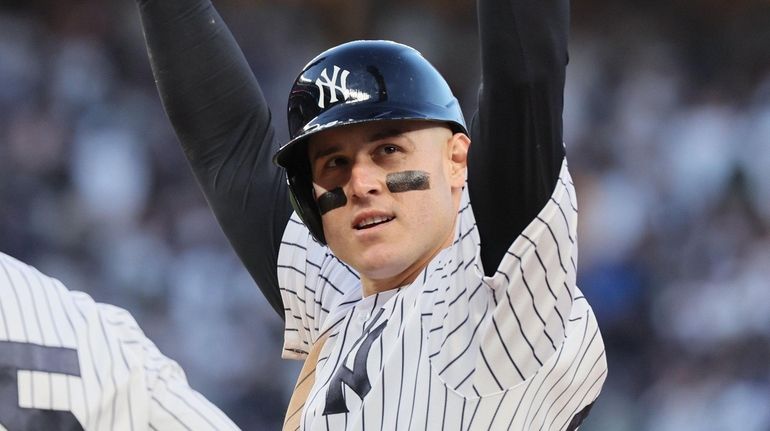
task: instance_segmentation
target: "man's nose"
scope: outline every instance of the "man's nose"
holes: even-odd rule
[[[370,163],[364,162],[357,162],[352,166],[350,173],[350,183],[352,197],[364,198],[373,195],[379,194],[382,189],[381,173],[379,168]]]

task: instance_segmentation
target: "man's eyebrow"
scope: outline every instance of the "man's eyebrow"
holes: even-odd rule
[[[370,136],[369,141],[370,142],[376,141],[380,140],[394,137],[402,135],[404,132],[403,130],[395,128],[387,129],[388,130],[379,131]]]
[[[312,161],[316,160],[322,157],[324,157],[340,150],[340,146],[338,145],[332,145],[327,147],[314,152],[314,153],[310,159]]]
[[[404,130],[397,128],[393,128],[375,132],[369,137],[368,142],[373,142],[394,137],[400,136],[404,134]],[[336,144],[327,147],[319,150],[313,153],[310,158],[311,161],[324,157],[335,152],[340,151],[340,146]]]

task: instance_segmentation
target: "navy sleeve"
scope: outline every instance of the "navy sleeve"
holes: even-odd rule
[[[472,143],[469,156],[469,191],[481,239],[481,257],[487,276],[494,273],[511,243],[536,216],[549,199],[557,180],[564,155],[562,136],[562,116],[569,19],[569,0],[478,0],[482,73],[478,112],[474,115],[471,125]]]
[[[137,0],[151,65],[162,102],[193,171],[221,227],[240,258],[272,307],[283,317],[283,307],[277,281],[276,264],[282,234],[291,213],[284,171],[272,164],[272,156],[278,147],[271,122],[271,114],[256,79],[229,30],[209,0]]]

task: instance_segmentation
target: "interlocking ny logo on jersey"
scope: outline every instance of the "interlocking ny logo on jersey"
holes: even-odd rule
[[[350,96],[350,92],[347,86],[347,78],[350,72],[347,70],[342,69],[334,64],[331,78],[329,78],[326,67],[323,69],[320,77],[316,79],[315,83],[319,89],[318,106],[323,109],[325,106],[325,94],[324,87],[328,88],[330,96],[329,104],[335,103],[339,100],[337,97],[338,90],[341,93],[343,101],[347,101]],[[337,85],[338,76],[341,84]]]
[[[329,384],[326,399],[326,405],[323,414],[325,415],[341,413],[346,413],[349,411],[346,404],[343,392],[343,385],[347,385],[351,389],[362,399],[366,396],[371,389],[371,384],[367,374],[366,364],[369,353],[373,343],[380,335],[384,329],[387,322],[387,319],[374,329],[372,328],[382,314],[384,310],[380,309],[377,315],[373,318],[361,337],[366,337],[362,342],[358,340],[361,344],[354,357],[353,370],[350,370],[345,364],[350,354],[349,352],[342,362],[340,367],[335,373]]]

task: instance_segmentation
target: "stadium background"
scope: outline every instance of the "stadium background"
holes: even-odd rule
[[[757,0],[650,0],[574,0],[565,112],[565,139],[579,195],[581,248],[579,284],[592,303],[602,328],[609,359],[609,379],[585,430],[707,431],[714,430],[770,431],[770,179],[770,2]],[[182,363],[192,384],[246,429],[278,429],[298,366],[280,359],[280,325],[227,244],[185,163],[155,93],[134,3],[128,0],[3,0],[0,7],[0,250],[32,264],[96,298],[128,309],[162,350]],[[308,59],[328,46],[354,38],[390,38],[416,46],[446,75],[469,115],[474,107],[478,70],[474,5],[470,0],[374,1],[304,0],[223,0],[216,3],[241,44],[272,105],[279,135],[285,137],[285,96],[296,73]]]

